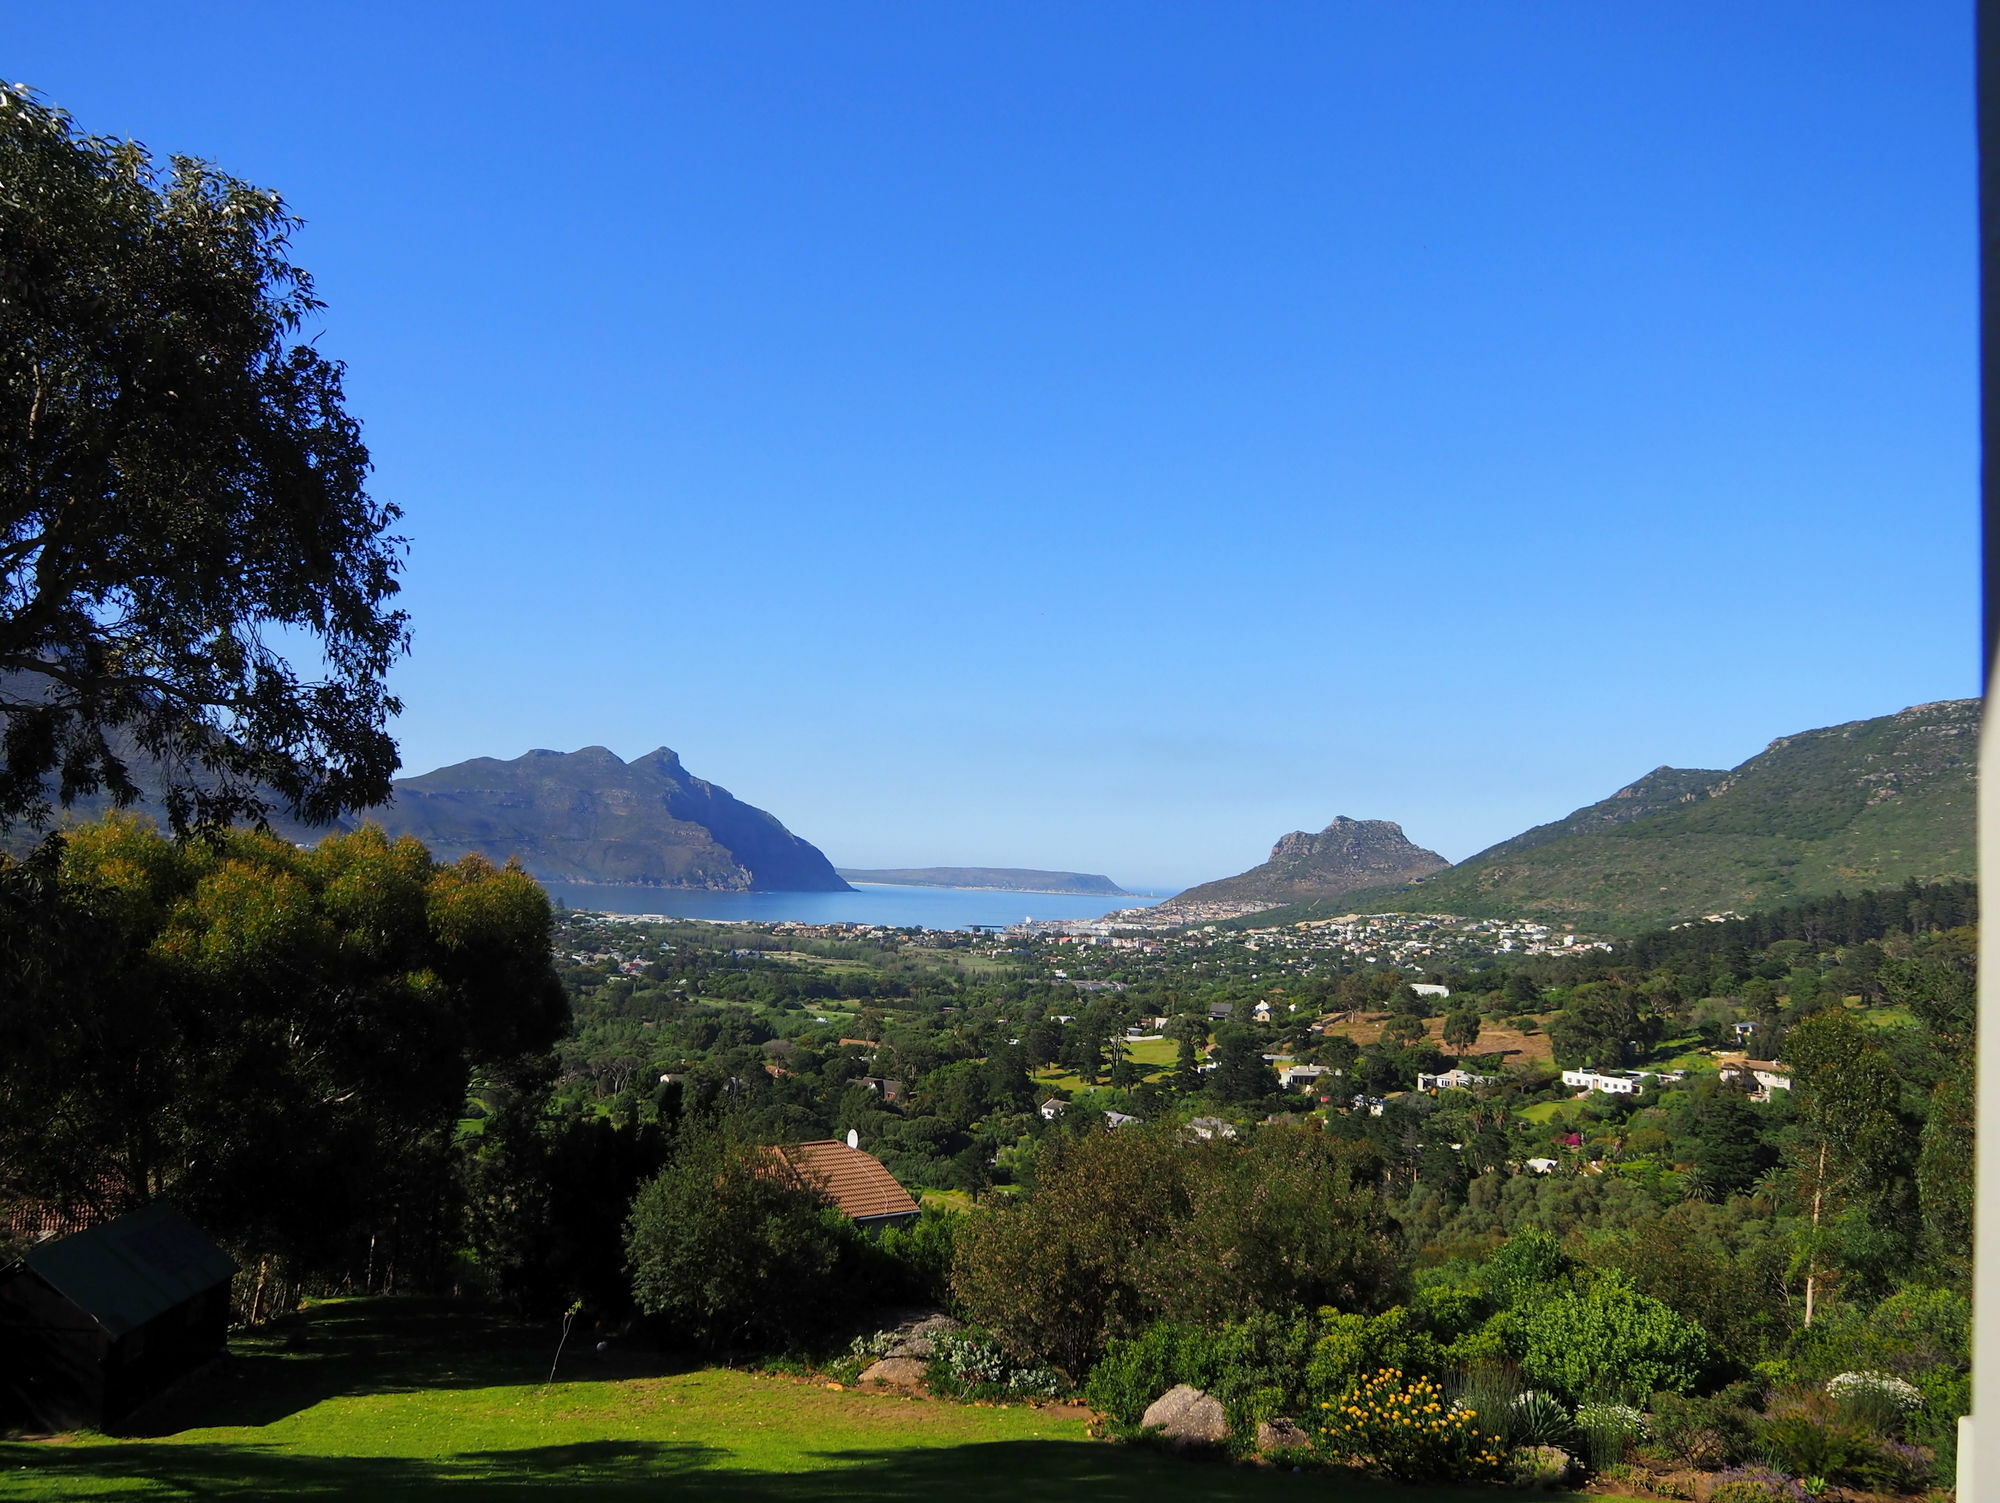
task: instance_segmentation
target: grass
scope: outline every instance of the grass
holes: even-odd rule
[[[566,1493],[607,1503],[697,1496],[705,1503],[831,1503],[862,1498],[895,1503],[1016,1503],[1024,1496],[1135,1503],[1325,1497],[1360,1503],[1430,1503],[1492,1496],[1486,1491],[1385,1486],[1253,1468],[1183,1462],[1143,1449],[1087,1441],[1084,1412],[1072,1407],[980,1407],[831,1389],[810,1382],[712,1367],[681,1369],[650,1355],[571,1348],[559,1383],[543,1387],[554,1333],[439,1302],[367,1298],[317,1306],[290,1337],[238,1338],[228,1368],[161,1402],[128,1437],[85,1435],[0,1444],[0,1499],[204,1499],[531,1500]]]

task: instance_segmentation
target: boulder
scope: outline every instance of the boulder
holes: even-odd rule
[[[1293,1420],[1284,1417],[1259,1423],[1256,1436],[1256,1448],[1261,1453],[1304,1450],[1309,1446],[1309,1434]]]
[[[897,1327],[884,1353],[884,1358],[927,1360],[934,1355],[933,1337],[963,1329],[962,1323],[948,1316],[939,1314]]]
[[[1163,1441],[1178,1448],[1220,1446],[1228,1440],[1228,1422],[1223,1406],[1217,1399],[1194,1387],[1182,1383],[1152,1402],[1143,1415],[1142,1424],[1147,1429],[1158,1427]]]
[[[920,1390],[924,1388],[928,1364],[924,1361],[905,1357],[886,1357],[873,1364],[861,1373],[858,1382],[863,1385],[876,1385],[903,1389]]]

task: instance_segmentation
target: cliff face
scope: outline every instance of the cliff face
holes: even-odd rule
[[[533,875],[545,879],[717,890],[849,891],[818,848],[790,833],[774,816],[687,772],[674,752],[663,747],[627,764],[603,747],[592,746],[569,754],[537,749],[510,761],[482,757],[396,782],[393,802],[365,815],[395,834],[413,834],[445,860],[476,850],[499,862],[515,855]]]
[[[1156,911],[1170,913],[1205,903],[1282,905],[1338,896],[1347,892],[1405,882],[1442,870],[1449,864],[1439,854],[1413,845],[1394,821],[1356,820],[1341,815],[1319,833],[1294,832],[1279,839],[1265,863],[1239,875],[1200,885],[1176,896]]]

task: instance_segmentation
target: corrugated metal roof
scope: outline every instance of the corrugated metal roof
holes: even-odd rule
[[[856,1221],[892,1216],[917,1215],[920,1206],[873,1155],[834,1140],[821,1140],[780,1147],[774,1150],[805,1177],[821,1186],[842,1212]]]
[[[169,1204],[158,1202],[88,1230],[39,1245],[25,1254],[21,1262],[116,1338],[232,1277],[238,1266]]]

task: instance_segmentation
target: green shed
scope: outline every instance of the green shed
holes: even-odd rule
[[[108,1428],[197,1367],[225,1353],[234,1262],[170,1205],[158,1202],[88,1230],[39,1245],[0,1272],[0,1401],[21,1421],[52,1430]]]

